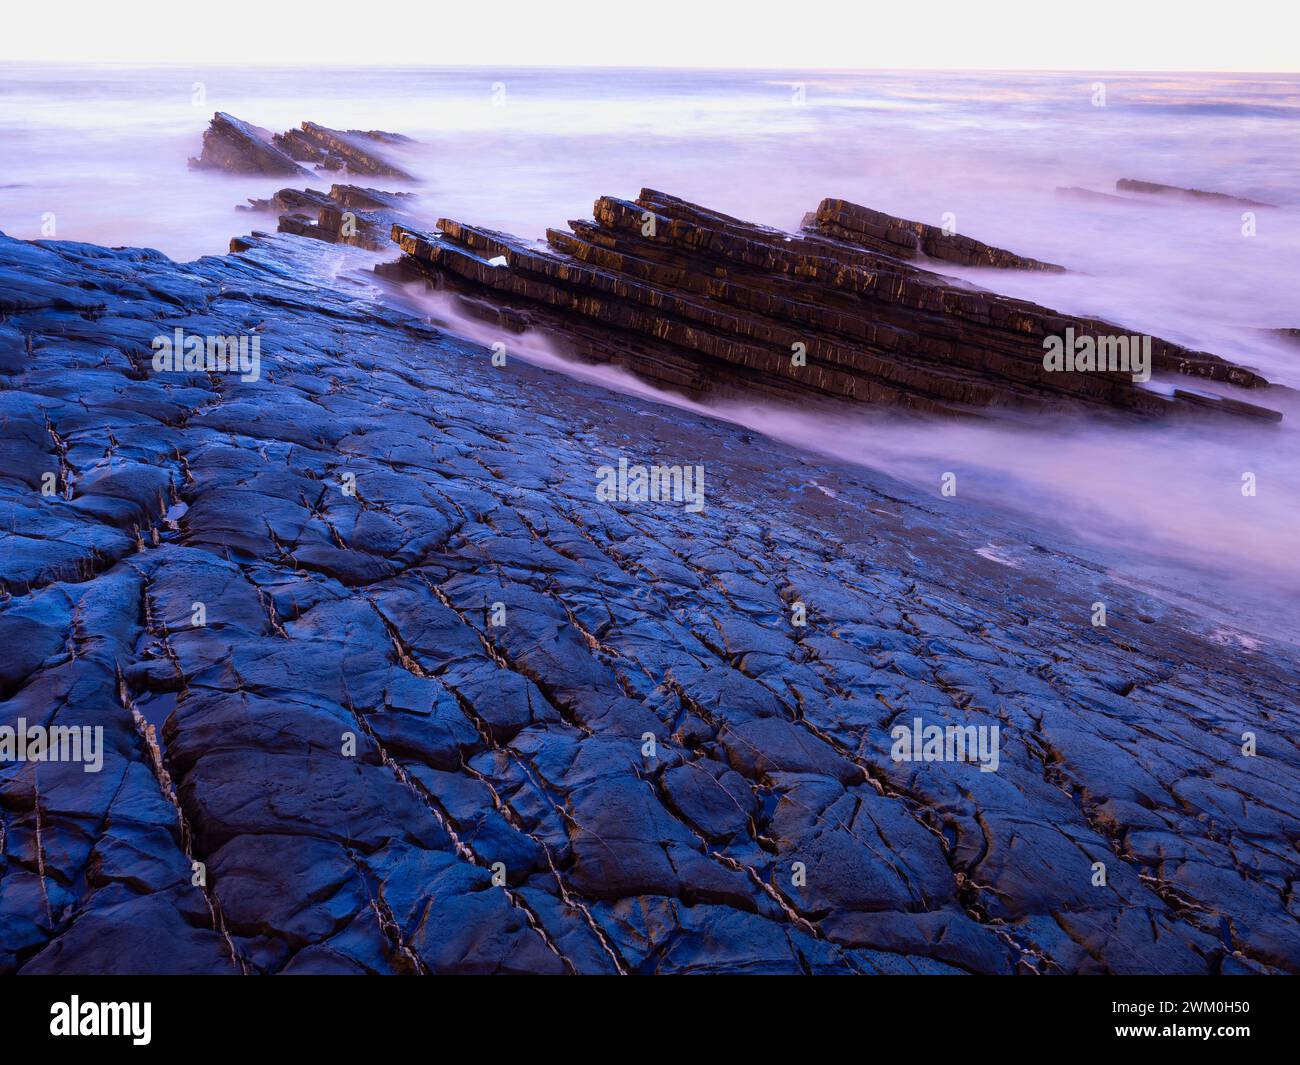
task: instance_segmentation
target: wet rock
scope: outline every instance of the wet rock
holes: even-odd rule
[[[1091,203],[1095,203],[1107,206],[1115,206],[1132,208],[1142,206],[1142,202],[1134,197],[1128,196],[1118,196],[1113,194],[1076,186],[1057,187],[1055,191],[1057,195]]]
[[[204,136],[201,154],[189,162],[195,169],[218,169],[231,173],[252,173],[272,175],[306,175],[311,172],[298,164],[293,157],[275,143],[271,132],[240,120],[224,112],[216,112]]]
[[[293,159],[314,164],[317,169],[387,177],[410,181],[416,179],[390,160],[387,156],[401,146],[412,143],[410,138],[400,134],[381,131],[335,130],[305,120],[299,129],[293,129],[274,136],[275,144]]]
[[[204,135],[201,154],[189,163],[195,169],[219,169],[231,173],[312,176],[313,170],[301,164],[310,163],[315,170],[388,177],[406,181],[417,180],[389,158],[412,140],[404,135],[382,131],[336,130],[311,122],[303,122],[301,128],[276,134],[223,112],[216,112]]]
[[[0,240],[0,352],[6,352],[0,400],[0,721],[103,728],[101,771],[72,762],[0,761],[0,971],[27,973],[715,973],[1300,972],[1300,914],[1292,898],[1299,776],[1295,633],[1230,647],[1176,595],[1128,587],[1057,541],[1036,553],[1032,579],[977,554],[989,543],[1023,542],[1026,531],[986,509],[940,510],[931,496],[731,425],[490,355],[383,299],[372,275],[335,273],[347,250],[280,233],[240,238],[238,252],[179,265],[148,251]],[[610,201],[574,253],[536,250],[468,231],[455,256],[508,255],[507,273],[549,288],[657,286],[671,298],[781,320],[770,309],[811,284],[806,314],[846,313],[828,280],[886,256],[733,223],[689,221],[700,210],[658,199],[655,213],[673,248],[645,245],[619,228],[635,209]],[[596,499],[597,469],[621,456],[648,463],[708,461],[707,509]],[[261,338],[260,374],[154,371],[149,340],[176,328]],[[946,726],[1001,729],[999,766],[894,759],[891,730],[919,715]],[[951,300],[948,283],[912,279],[916,295]],[[1110,627],[1093,629],[1087,604],[1106,600]],[[793,600],[808,604],[807,626],[789,623]],[[1240,755],[1243,730],[1260,737],[1255,757]]]
[[[390,235],[395,225],[405,226],[411,224],[410,201],[411,195],[349,185],[334,184],[327,195],[308,190],[283,189],[269,200],[251,201],[255,208],[281,211],[278,231],[327,241],[380,250],[390,246]]]
[[[902,259],[925,258],[967,266],[1058,272],[1064,272],[1064,267],[1022,256],[929,224],[899,218],[840,199],[828,198],[819,203],[818,209],[804,219],[803,228],[806,232],[818,233]]]
[[[239,205],[239,210],[267,211],[292,215],[307,218],[311,217],[317,209],[331,202],[328,194],[312,189],[301,189],[285,188],[267,198],[250,198],[247,205]]]
[[[1165,395],[1135,384],[1133,373],[1115,369],[1055,373],[1044,365],[1045,344],[1051,336],[1128,337],[1130,332],[1105,322],[1067,317],[1026,301],[1010,299],[917,267],[864,242],[868,227],[892,229],[887,216],[829,200],[804,235],[796,236],[738,220],[646,188],[635,202],[602,196],[594,205],[594,221],[572,221],[568,231],[549,230],[548,248],[444,218],[431,233],[395,226],[393,237],[407,257],[385,274],[398,279],[415,275],[462,294],[467,312],[498,321],[508,329],[534,324],[561,338],[576,357],[595,362],[613,362],[663,386],[702,397],[751,392],[790,402],[845,399],[952,415],[1013,409],[1038,411],[1074,407],[1152,418],[1208,412],[1277,420],[1281,415],[1264,407],[1203,392]],[[1153,373],[1201,377],[1252,389],[1268,385],[1258,374],[1208,353],[1191,351],[1158,338],[1148,338]],[[1045,270],[1049,265],[1014,261],[995,249],[927,233],[922,243],[939,241],[962,261]]]
[[[1208,203],[1229,206],[1262,207],[1271,207],[1275,205],[1252,200],[1223,193],[1176,186],[1135,179],[1125,178],[1116,182],[1116,191],[1147,195],[1190,199]]]

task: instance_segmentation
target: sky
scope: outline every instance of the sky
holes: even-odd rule
[[[0,37],[0,61],[253,65],[277,64],[350,65],[748,67],[762,69],[922,69],[1295,72],[1300,64],[1300,6],[1293,0],[911,0],[477,0],[295,0],[9,0]]]

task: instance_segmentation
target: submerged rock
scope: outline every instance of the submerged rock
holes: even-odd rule
[[[1132,196],[1121,196],[1077,186],[1062,187],[1058,186],[1055,190],[1057,195],[1091,203],[1128,208],[1135,208],[1147,206],[1153,202],[1161,206],[1167,206],[1159,201],[1144,201]]]
[[[1275,205],[1252,200],[1223,193],[1175,186],[1153,182],[1127,178],[1116,181],[1117,191],[1157,196],[1190,198],[1200,201],[1235,206],[1260,207],[1271,207]]]

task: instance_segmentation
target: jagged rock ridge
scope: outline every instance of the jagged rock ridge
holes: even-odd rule
[[[1190,198],[1196,200],[1228,206],[1271,207],[1275,205],[1228,194],[1135,179],[1123,178],[1116,182],[1117,191],[1153,196]]]
[[[315,172],[300,164],[311,163],[317,170],[338,171],[410,181],[417,180],[391,159],[392,150],[412,142],[404,135],[382,131],[336,130],[306,120],[300,128],[276,134],[218,111],[204,134],[201,155],[189,162],[195,169],[220,169],[228,172],[313,176]]]
[[[312,172],[301,166],[286,152],[273,142],[273,134],[268,130],[242,121],[224,112],[216,112],[204,135],[201,155],[190,160],[190,166],[196,169],[218,169],[233,173],[308,175]]]
[[[863,246],[902,259],[914,259],[920,257],[966,266],[1058,272],[1064,272],[1064,267],[1026,257],[989,245],[956,232],[948,233],[940,227],[899,218],[840,199],[827,198],[820,203],[816,211],[805,216],[803,230]]]
[[[658,383],[703,395],[731,388],[789,399],[848,399],[950,414],[993,408],[1044,410],[1074,406],[1152,416],[1205,411],[1277,419],[1281,415],[1256,405],[1180,387],[1171,397],[1136,386],[1131,374],[1120,372],[1050,372],[1043,367],[1044,340],[1070,330],[1088,336],[1131,335],[1131,331],[1097,320],[1075,318],[944,277],[863,244],[858,220],[883,217],[839,201],[826,201],[803,235],[791,235],[724,215],[647,188],[635,202],[604,196],[593,205],[594,221],[571,221],[569,230],[547,230],[547,247],[444,217],[433,234],[396,226],[392,237],[406,254],[402,270],[479,297],[476,309],[514,324],[539,324],[565,337],[577,355],[621,364]],[[1260,375],[1215,356],[1151,337],[1152,369],[1258,389],[1268,384]],[[963,258],[984,258],[998,250],[965,248]]]
[[[313,163],[318,169],[347,171],[370,176],[383,176],[414,182],[414,177],[382,156],[383,149],[411,143],[411,139],[403,135],[381,131],[335,130],[305,120],[299,128],[275,135],[274,142],[294,159]]]
[[[249,200],[251,210],[279,212],[278,231],[317,239],[332,243],[343,243],[375,250],[391,247],[390,237],[394,225],[408,226],[412,224],[409,212],[413,194],[397,193],[345,184],[333,184],[328,194],[311,189],[283,189],[270,198]]]

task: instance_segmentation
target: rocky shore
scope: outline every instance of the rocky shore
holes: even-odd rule
[[[646,189],[635,202],[608,197],[541,246],[444,218],[432,229],[384,216],[411,201],[343,182],[253,205],[287,216],[280,234],[240,237],[230,254],[177,264],[155,251],[0,237],[0,553],[0,725],[103,727],[101,771],[66,762],[0,762],[0,973],[1300,973],[1297,656],[1290,638],[1225,637],[1221,624],[961,496],[927,493],[694,413],[581,383],[495,353],[446,334],[381,291],[392,279],[428,279],[504,324],[545,326],[582,356],[700,395],[728,387],[789,402],[863,399],[950,417],[1010,408],[1127,418],[1270,417],[1267,382],[1218,356],[1153,342],[1156,374],[1228,386],[1261,402],[1142,390],[1124,375],[1043,374],[1042,337],[1080,321],[925,270],[934,260],[1047,271],[1059,268],[828,199],[798,234],[783,234]],[[312,148],[232,121],[215,123],[203,150],[212,165],[302,176]],[[702,506],[600,495],[608,469],[701,467]],[[239,363],[161,362],[158,339],[255,337]],[[898,756],[901,738],[933,729],[992,741],[986,760]],[[322,281],[324,257],[359,254],[386,225],[398,244],[383,275]],[[356,159],[305,124],[303,134],[358,174]],[[344,235],[344,212],[366,220]]]

